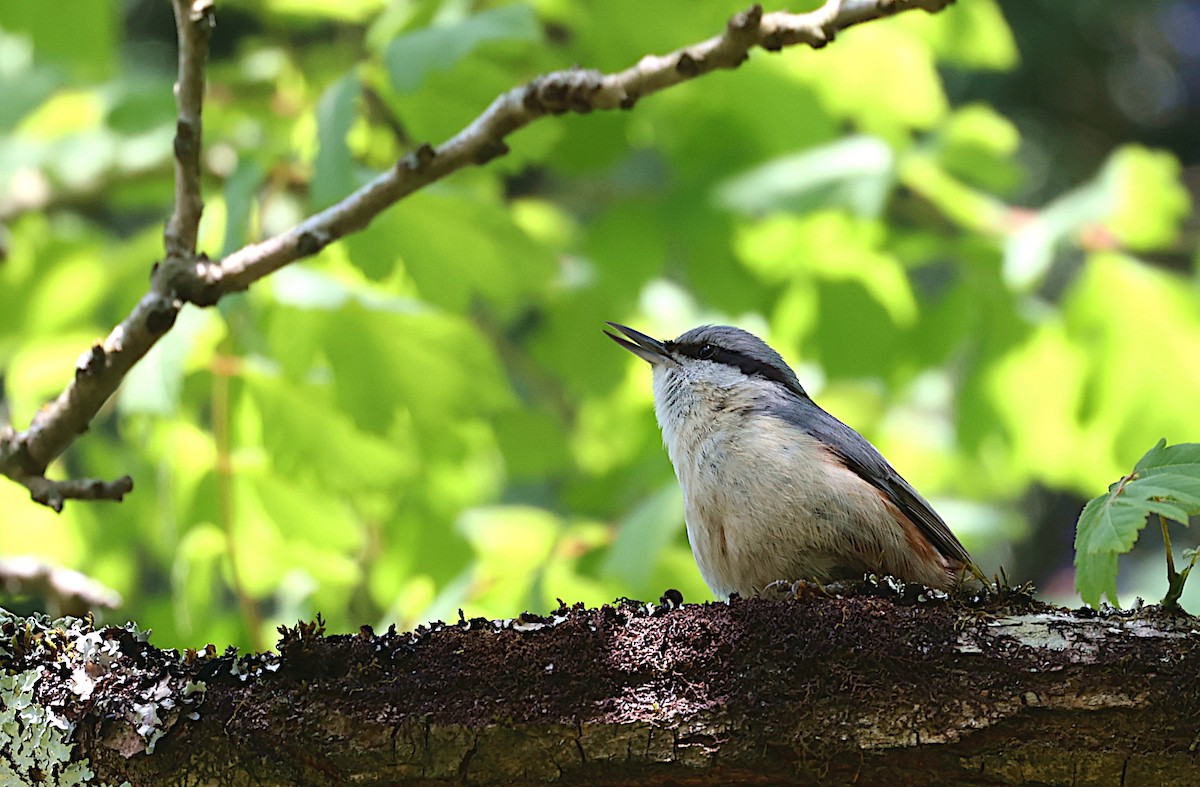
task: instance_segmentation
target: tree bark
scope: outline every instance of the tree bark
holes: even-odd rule
[[[401,633],[325,636],[317,623],[286,630],[276,654],[180,653],[152,648],[133,626],[95,630],[87,623],[3,618],[0,696],[0,774],[9,783],[73,784],[80,774],[111,784],[151,785],[516,783],[627,784],[1195,784],[1200,772],[1200,620],[1153,607],[1100,613],[1048,607],[1019,594],[1003,600],[929,597],[925,590],[868,582],[848,595],[750,599],[701,605],[619,603],[601,608],[563,607],[546,618],[525,615],[514,621],[462,620]]]

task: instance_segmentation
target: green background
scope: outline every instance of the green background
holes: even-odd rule
[[[51,473],[61,477],[135,477],[136,491],[122,503],[72,503],[57,517],[8,481],[0,483],[0,556],[30,555],[88,573],[125,598],[105,619],[154,627],[158,645],[271,645],[274,626],[322,612],[334,631],[476,614],[500,617],[625,595],[653,600],[672,586],[692,602],[709,598],[687,548],[679,493],[653,417],[648,368],[601,335],[604,319],[668,338],[702,322],[732,322],[761,334],[785,355],[819,403],[866,435],[940,510],[985,569],[1036,581],[1050,600],[1073,601],[1070,543],[1078,511],[1158,441],[1200,441],[1200,296],[1196,278],[1198,226],[1193,200],[1200,129],[1200,47],[1183,32],[1200,22],[1186,2],[961,1],[942,14],[907,13],[849,30],[823,51],[755,52],[748,63],[645,99],[631,112],[545,118],[511,137],[509,156],[448,178],[396,205],[361,232],[205,311],[190,307]],[[277,0],[219,0],[205,111],[203,250],[216,258],[332,204],[421,142],[441,143],[501,92],[546,71],[580,65],[612,71],[715,34],[743,2],[539,0],[531,3]],[[175,26],[166,0],[0,4],[0,363],[11,420],[18,429],[70,379],[76,357],[122,318],[145,290],[171,200]],[[1122,600],[1162,595],[1161,550],[1150,547],[1123,562]],[[38,609],[39,598],[6,598],[5,604]]]

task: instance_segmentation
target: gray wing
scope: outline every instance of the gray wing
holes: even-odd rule
[[[929,504],[883,457],[865,438],[805,397],[803,400],[777,404],[767,408],[767,413],[793,424],[821,442],[851,470],[878,490],[918,527],[920,531],[943,556],[968,565],[972,564],[970,556],[942,519]]]

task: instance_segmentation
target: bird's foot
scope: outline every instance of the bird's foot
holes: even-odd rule
[[[788,600],[805,601],[820,598],[827,598],[835,596],[827,587],[818,582],[806,580],[787,581],[783,580],[778,580],[767,585],[759,595],[764,598],[779,600]]]

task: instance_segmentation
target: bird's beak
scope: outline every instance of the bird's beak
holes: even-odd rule
[[[623,338],[607,331],[603,332],[624,348],[653,365],[673,361],[664,343],[628,327],[609,321],[608,325],[624,334],[629,340]]]

